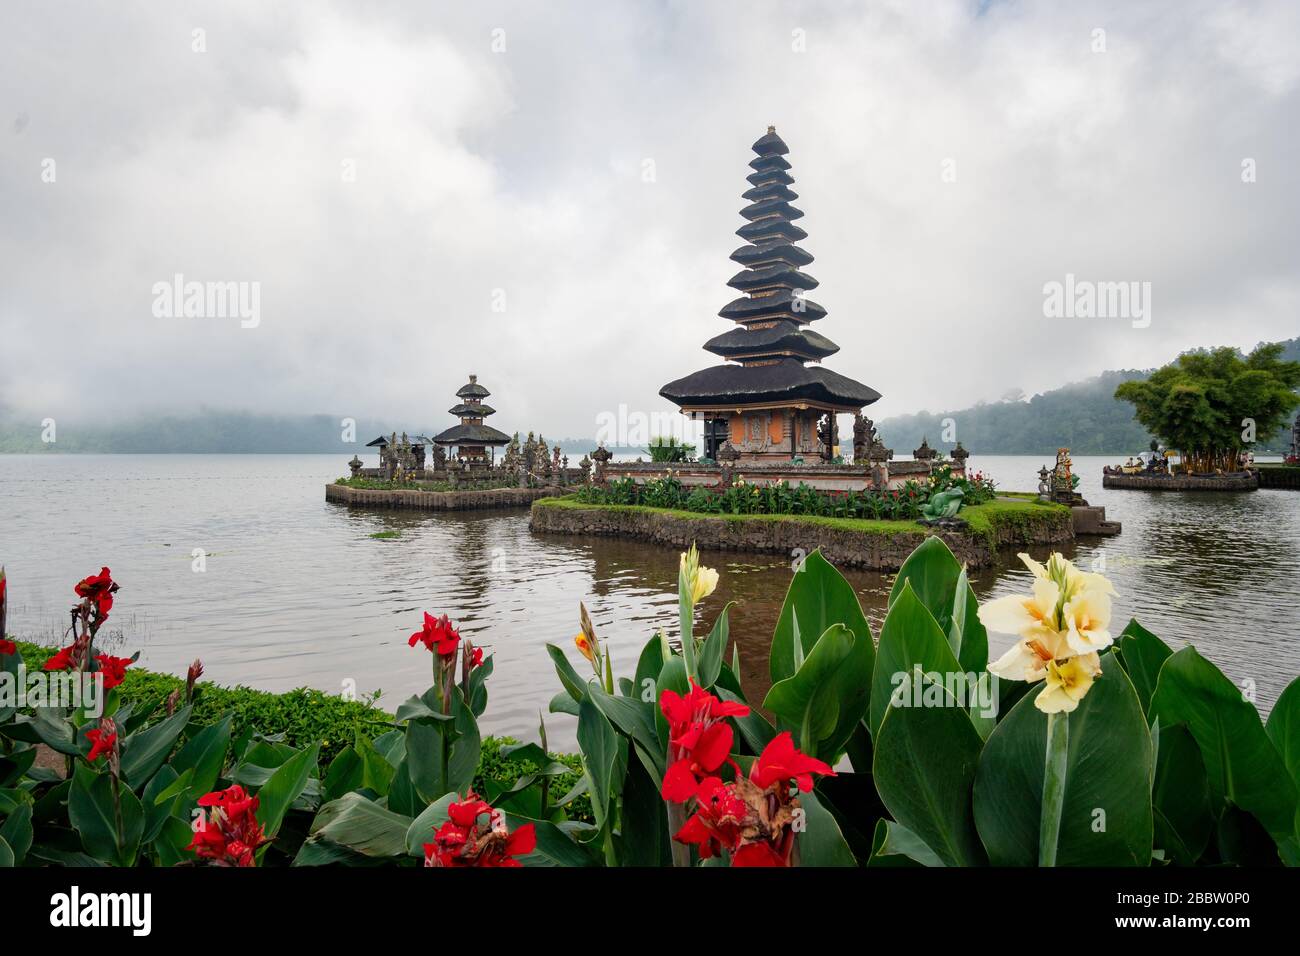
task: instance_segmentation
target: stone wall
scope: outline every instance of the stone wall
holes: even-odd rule
[[[1127,489],[1169,491],[1248,491],[1259,487],[1259,479],[1254,472],[1240,475],[1207,477],[1191,476],[1103,475],[1103,487],[1109,489]]]
[[[1256,472],[1258,476],[1259,488],[1275,488],[1300,489],[1300,466],[1271,463],[1257,466]]]
[[[332,483],[326,485],[326,500],[355,507],[448,511],[526,507],[537,499],[561,493],[558,488],[501,489],[436,492],[431,491],[359,489]]]
[[[806,553],[818,548],[833,564],[883,571],[895,571],[931,531],[918,524],[915,531],[859,530],[824,521],[805,520],[792,516],[694,516],[645,508],[610,506],[580,506],[539,501],[532,505],[530,527],[537,532],[595,536],[622,536],[685,549],[694,540],[701,549],[761,552],[790,556],[800,548]],[[991,536],[968,531],[938,532],[959,559],[974,567],[992,564],[997,548],[1059,543],[1074,540],[1069,510],[1045,507],[1016,514],[1015,520],[994,522]]]

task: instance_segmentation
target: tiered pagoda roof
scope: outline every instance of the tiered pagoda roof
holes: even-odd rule
[[[839,351],[837,344],[810,329],[811,323],[824,317],[827,310],[803,296],[819,283],[803,270],[814,258],[796,244],[808,235],[793,222],[805,214],[790,203],[799,197],[790,187],[794,183],[784,142],[772,128],[753,145],[752,173],[746,177],[751,186],[741,197],[750,202],[740,213],[747,221],[736,233],[747,242],[729,257],[744,267],[727,284],[743,294],[722,308],[719,315],[736,323],[736,327],[709,340],[703,348],[734,363],[705,369],[665,385],[659,394],[688,410],[771,404],[809,404],[834,410],[855,411],[879,399],[879,393],[859,382],[817,366],[807,366]]]
[[[489,391],[477,382],[477,375],[470,374],[468,383],[460,388],[455,394],[462,401],[449,409],[449,413],[461,418],[461,424],[449,428],[430,439],[433,443],[446,446],[495,446],[508,444],[511,438],[498,430],[483,423],[486,417],[495,413],[495,409],[483,403],[482,399],[490,395]]]

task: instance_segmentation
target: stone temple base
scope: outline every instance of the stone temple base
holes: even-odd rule
[[[1114,536],[1120,534],[1122,529],[1121,521],[1107,521],[1104,506],[1093,506],[1083,505],[1071,507],[1073,527],[1075,535],[1087,535]]]
[[[1251,491],[1259,487],[1258,473],[1246,472],[1241,474],[1218,476],[1189,476],[1103,475],[1103,487],[1109,489],[1126,489],[1164,491]]]

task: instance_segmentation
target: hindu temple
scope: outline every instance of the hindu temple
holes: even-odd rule
[[[456,447],[460,459],[473,465],[491,464],[495,447],[507,445],[511,441],[511,437],[483,422],[486,417],[495,413],[494,409],[483,401],[491,394],[484,386],[478,383],[476,375],[470,373],[468,382],[455,393],[460,401],[448,411],[459,418],[460,424],[447,429],[430,439],[435,445],[445,449]]]
[[[794,222],[805,214],[790,203],[797,198],[786,144],[771,126],[753,145],[749,189],[741,195],[749,204],[740,211],[746,222],[736,232],[746,243],[729,256],[743,267],[727,284],[742,294],[722,308],[719,315],[736,326],[706,341],[704,348],[727,361],[665,384],[659,394],[678,405],[687,416],[704,422],[704,454],[714,460],[723,452],[741,462],[789,460],[799,458],[832,459],[837,441],[836,414],[856,414],[881,397],[873,388],[821,366],[822,360],[838,352],[838,346],[811,326],[826,316],[826,309],[804,296],[819,283],[803,270],[814,258],[798,245],[808,234]]]

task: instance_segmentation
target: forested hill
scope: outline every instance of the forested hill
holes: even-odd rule
[[[1059,446],[1069,447],[1073,454],[1132,454],[1147,448],[1151,437],[1134,419],[1132,405],[1113,398],[1115,388],[1124,381],[1145,377],[1145,371],[1108,371],[1099,376],[1033,396],[1029,399],[984,403],[960,411],[926,412],[889,418],[876,423],[882,439],[900,457],[909,457],[925,436],[931,445],[947,449],[951,443],[944,441],[945,418],[955,423],[955,436],[973,454],[1053,454]]]
[[[947,449],[951,443],[943,441],[944,419],[954,420],[957,438],[973,454],[1053,454],[1059,446],[1070,447],[1072,454],[1130,455],[1147,449],[1151,436],[1134,420],[1132,404],[1114,399],[1115,387],[1127,380],[1146,377],[1151,370],[1105,371],[1099,376],[1033,396],[1029,399],[977,404],[964,410],[896,416],[876,422],[883,441],[901,457],[909,456],[925,436],[932,445]],[[1269,439],[1261,440],[1255,451],[1260,454],[1283,454],[1289,447],[1290,421],[1294,420],[1294,411],[1283,429]],[[1285,341],[1284,360],[1300,361],[1300,337]]]

